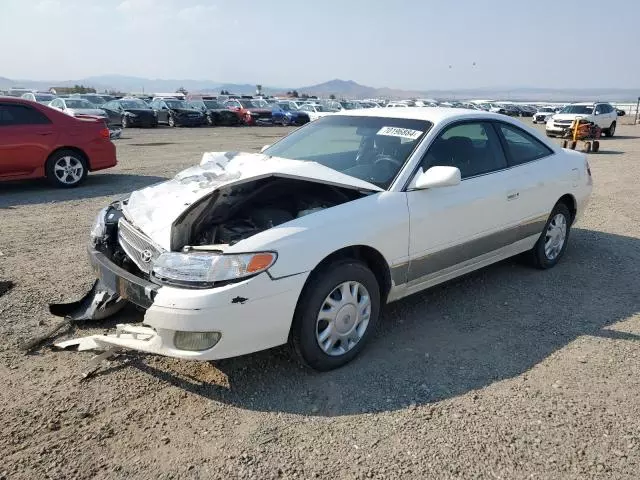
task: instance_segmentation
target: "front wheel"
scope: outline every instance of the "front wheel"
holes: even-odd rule
[[[174,117],[172,116],[174,115],[170,115],[168,118],[168,126],[172,128],[176,126],[176,122]]]
[[[572,216],[566,205],[562,203],[558,203],[554,208],[544,228],[543,232],[533,248],[529,253],[533,264],[538,268],[543,269],[551,268],[556,265],[565,252],[567,246],[572,220]]]
[[[367,266],[355,260],[347,260],[332,264],[311,277],[300,298],[295,312],[290,337],[290,342],[300,360],[311,368],[321,371],[327,371],[343,366],[357,356],[363,348],[378,324],[380,305],[380,290],[375,276]]]
[[[603,131],[607,137],[613,137],[615,133],[616,129],[616,122],[613,122],[609,128]]]
[[[121,124],[123,129],[128,128],[128,120],[127,116],[123,116],[121,122]]]

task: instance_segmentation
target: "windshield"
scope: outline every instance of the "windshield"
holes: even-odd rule
[[[565,114],[592,114],[594,106],[590,105],[568,105],[562,109],[560,113]]]
[[[206,107],[210,109],[224,109],[225,107],[216,101],[214,100],[205,100],[203,102]]]
[[[67,99],[65,100],[66,106],[67,108],[90,109],[94,109],[97,107],[87,100],[81,99]]]
[[[291,111],[292,109],[290,105],[288,104],[278,104],[278,105],[282,110],[287,111]]]
[[[165,102],[168,106],[169,108],[176,109],[180,109],[189,108],[185,101],[178,100],[165,100]]]
[[[264,108],[268,107],[268,104],[263,100],[239,100],[243,108]]]
[[[140,100],[128,100],[124,101],[124,100],[120,102],[121,106],[125,108],[136,109],[149,109],[150,107],[144,102]]]
[[[56,98],[54,95],[48,94],[35,94],[35,98],[37,102],[48,102]]]
[[[387,189],[401,169],[410,155],[432,125],[429,121],[372,117],[328,116],[312,122],[297,130],[263,152],[267,155],[305,161],[313,161],[343,173]]]

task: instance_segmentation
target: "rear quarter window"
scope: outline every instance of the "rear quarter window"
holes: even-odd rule
[[[553,154],[553,150],[537,139],[528,133],[515,126],[503,123],[498,123],[498,130],[502,137],[510,166],[515,166],[527,163]]]

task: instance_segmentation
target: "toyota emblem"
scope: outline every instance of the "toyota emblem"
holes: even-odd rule
[[[151,261],[153,254],[153,253],[151,250],[145,249],[140,254],[142,262],[147,263],[148,263]]]

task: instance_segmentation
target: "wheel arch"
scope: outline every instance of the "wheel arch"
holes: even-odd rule
[[[380,289],[380,293],[381,303],[384,304],[392,285],[391,274],[390,268],[384,256],[376,249],[372,247],[364,245],[352,245],[337,250],[328,255],[319,262],[308,277],[304,287],[307,287],[313,277],[319,272],[331,264],[337,261],[350,259],[359,261],[365,264],[372,272],[376,278]]]
[[[88,155],[81,149],[76,146],[62,146],[58,147],[51,152],[47,158],[46,163],[47,163],[52,159],[54,155],[62,151],[72,151],[78,154],[82,157],[86,164],[88,170],[91,170],[91,168]]]
[[[572,194],[565,194],[559,198],[556,204],[561,203],[565,205],[569,210],[571,214],[571,222],[572,224],[577,215],[577,202],[575,198]]]

